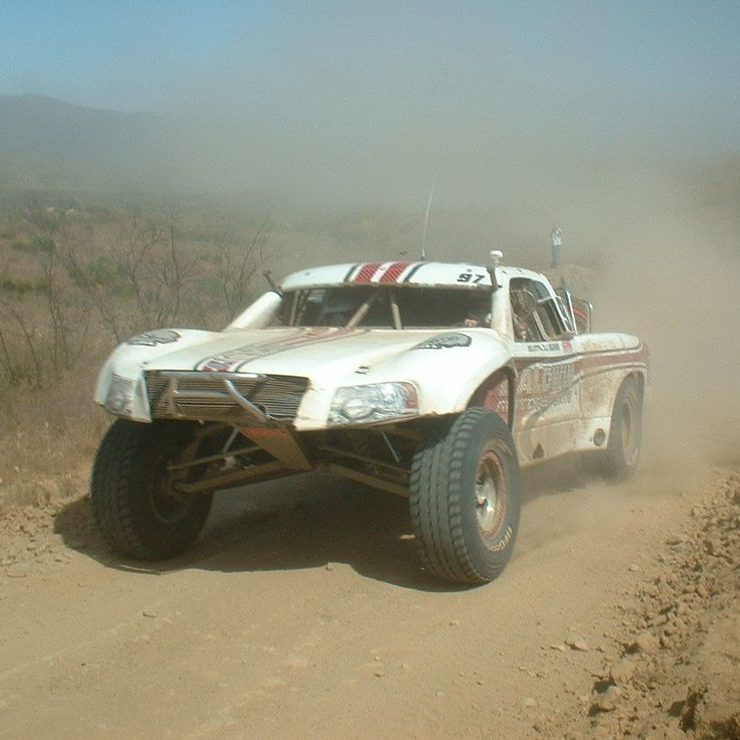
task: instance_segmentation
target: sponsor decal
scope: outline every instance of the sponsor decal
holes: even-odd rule
[[[540,343],[527,343],[527,350],[532,353],[537,352],[550,352],[559,351],[561,348],[561,342],[542,342]]]
[[[523,394],[536,395],[560,391],[572,385],[575,379],[575,363],[571,363],[548,365],[537,365],[529,367],[522,372],[519,384],[519,392]]]
[[[506,530],[501,540],[495,544],[491,545],[489,549],[495,552],[500,552],[504,550],[509,544],[513,536],[513,528],[509,525]]]
[[[472,341],[471,337],[465,334],[456,332],[441,334],[431,338],[413,347],[412,349],[431,349],[435,350],[460,347],[467,347],[471,345]]]
[[[537,358],[517,358],[517,365],[520,371],[519,381],[516,388],[516,414],[518,426],[534,424],[546,413],[579,413],[579,393],[591,387],[590,383],[583,385],[585,381],[590,381],[594,376],[615,371],[623,371],[629,368],[644,369],[647,365],[647,354],[645,345],[641,344],[636,347],[628,349],[599,350],[572,355],[566,362],[554,357],[552,362],[544,362]],[[549,347],[549,343],[534,344],[536,349]],[[565,351],[573,350],[564,346]]]
[[[517,386],[517,422],[523,424],[531,417],[549,413],[577,407],[578,397],[576,385],[578,378],[576,361],[563,363],[545,364],[537,363],[524,368],[521,372]]]
[[[160,344],[170,344],[178,341],[181,335],[176,331],[169,329],[160,329],[142,333],[127,340],[127,345],[138,346],[146,346],[153,347]]]

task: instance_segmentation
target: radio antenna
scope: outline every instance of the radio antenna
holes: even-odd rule
[[[426,241],[431,207],[436,187],[436,177],[431,186],[428,197],[424,220],[422,240],[420,259],[422,261],[426,261]]]

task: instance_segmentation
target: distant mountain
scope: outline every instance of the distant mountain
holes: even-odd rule
[[[113,188],[166,185],[176,180],[174,169],[176,149],[166,120],[150,114],[91,109],[40,96],[27,95],[23,96],[0,96],[0,185],[7,187],[109,187]]]

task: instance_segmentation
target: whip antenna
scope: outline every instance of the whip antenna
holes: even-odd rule
[[[426,252],[425,248],[427,235],[430,212],[436,186],[436,178],[433,182],[429,192],[424,220],[422,241],[420,258],[422,262],[426,260]]]

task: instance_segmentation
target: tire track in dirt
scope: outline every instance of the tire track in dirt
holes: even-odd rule
[[[107,555],[88,527],[85,503],[70,502],[55,518],[65,526],[61,537],[86,546],[57,567],[34,563],[26,577],[0,579],[0,667],[0,724],[9,737],[212,737],[216,736],[307,737],[533,736],[588,710],[592,683],[618,645],[624,613],[619,606],[656,564],[663,540],[689,516],[693,501],[671,484],[643,476],[630,485],[579,484],[566,474],[559,490],[534,482],[525,501],[518,550],[503,577],[481,589],[455,589],[427,578],[417,562],[404,502],[320,475],[264,485],[242,501],[222,496],[206,535],[194,553],[162,570],[135,569]]]

